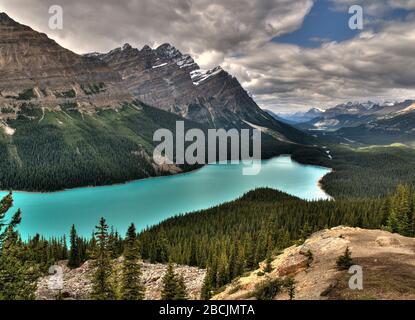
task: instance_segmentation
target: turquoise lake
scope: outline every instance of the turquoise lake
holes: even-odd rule
[[[51,193],[14,192],[14,208],[22,208],[22,222],[19,228],[23,238],[39,233],[47,238],[53,236],[61,236],[69,233],[70,225],[75,224],[80,235],[90,236],[94,227],[101,217],[105,217],[108,223],[123,234],[133,221],[139,230],[158,223],[165,219],[175,215],[208,208],[237,198],[249,191],[259,187],[268,187],[280,190],[307,200],[320,199],[328,199],[328,195],[318,187],[318,181],[331,170],[316,166],[302,165],[291,160],[290,156],[282,156],[269,160],[261,161],[262,168],[259,174],[254,176],[246,176],[242,175],[243,164],[235,165],[214,164],[206,166],[197,171],[179,175],[146,179],[119,185],[88,188],[83,188]],[[2,197],[7,192],[1,192]]]

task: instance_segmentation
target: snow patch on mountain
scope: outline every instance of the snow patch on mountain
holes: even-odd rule
[[[223,70],[220,66],[210,70],[206,70],[200,69],[189,72],[192,79],[194,85],[198,86],[210,78],[218,74],[223,71]]]
[[[155,69],[163,67],[167,65],[167,63],[161,63],[163,64],[156,65],[151,68],[154,69]]]
[[[330,119],[326,120],[323,120],[318,122],[314,124],[314,127],[320,130],[322,130],[328,127],[335,126],[339,124],[340,122],[336,119]]]
[[[181,59],[180,59],[176,62],[177,64],[181,69],[184,68],[196,66],[196,64],[192,58],[190,57],[192,56],[185,54],[187,55],[183,55]]]

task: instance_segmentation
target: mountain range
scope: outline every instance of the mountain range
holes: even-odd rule
[[[165,128],[174,131],[177,119],[185,121],[186,128],[256,128],[263,132],[263,150],[270,156],[312,141],[309,135],[275,119],[260,108],[235,78],[220,67],[203,71],[188,54],[183,54],[170,44],[164,44],[154,49],[147,46],[137,49],[128,44],[107,53],[95,53],[80,55],[62,47],[47,36],[15,21],[5,13],[0,13],[0,116],[0,146],[1,152],[0,189],[51,190],[77,186],[106,184],[185,170],[184,168],[157,166],[150,157],[155,145],[152,138],[156,129]]]
[[[287,115],[273,114],[276,118],[291,124],[298,128],[315,136],[329,138],[333,141],[340,142],[370,144],[385,144],[402,143],[411,144],[415,139],[415,104],[415,100],[406,100],[402,102],[386,103],[382,104],[369,101],[364,103],[358,102],[350,102],[343,104],[324,110],[313,108],[306,112],[299,112]]]
[[[301,111],[293,113],[284,114],[274,113],[270,111],[267,112],[270,112],[275,117],[277,117],[283,121],[285,121],[288,123],[294,124],[307,122],[323,115],[325,111],[321,109],[315,108],[311,108],[311,109],[305,112],[301,112]]]
[[[341,128],[335,132],[338,137],[344,138],[350,141],[355,141],[367,144],[383,144],[404,143],[412,146],[415,139],[415,101],[408,100],[402,103],[394,104],[393,106],[387,107],[388,111],[394,109],[393,112],[385,114],[385,109],[380,109],[381,113],[376,113],[372,115],[368,122],[363,123],[353,127],[345,127]]]

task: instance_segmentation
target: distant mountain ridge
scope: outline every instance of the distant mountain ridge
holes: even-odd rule
[[[314,119],[323,115],[325,111],[321,109],[317,108],[311,108],[311,109],[305,112],[301,112],[301,111],[289,114],[285,114],[273,113],[280,118],[290,122],[293,123],[303,123]]]
[[[403,103],[399,104],[401,110],[376,117],[376,118],[368,122],[352,128],[346,127],[339,129],[336,133],[337,136],[350,140],[368,144],[382,144],[405,143],[412,145],[414,145],[415,139],[415,101],[408,100]]]
[[[415,140],[415,100],[406,100],[402,102],[388,103],[382,104],[370,102],[365,103],[351,102],[339,105],[333,108],[328,109],[321,115],[309,121],[303,123],[295,124],[297,128],[304,130],[310,133],[317,134],[334,138],[338,138],[338,142],[354,142],[366,144],[382,144],[405,143],[413,144]]]
[[[309,126],[310,128],[316,123],[322,120],[334,120],[347,117],[351,119],[357,119],[367,117],[377,117],[397,112],[402,110],[412,104],[412,100],[408,100],[403,102],[388,103],[382,104],[369,101],[367,102],[348,102],[319,112],[314,108],[305,113],[315,117],[299,124],[303,127]],[[340,126],[344,126],[341,123]],[[316,126],[317,130],[318,126]]]

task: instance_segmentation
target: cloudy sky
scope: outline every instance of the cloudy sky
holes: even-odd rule
[[[392,101],[415,97],[415,0],[204,0],[48,0],[1,0],[0,9],[18,21],[46,33],[62,45],[78,53],[97,51],[106,52],[127,42],[140,48],[146,44],[154,47],[168,41],[183,52],[190,53],[203,68],[209,68],[219,65],[237,77],[245,88],[250,92],[261,107],[280,112],[289,112],[316,107],[325,108],[348,101]],[[51,5],[59,5],[63,7],[64,30],[51,30],[48,26],[49,17],[48,10]],[[348,12],[350,7],[356,4],[362,5],[364,14],[364,30],[350,30],[348,23],[351,16]]]

